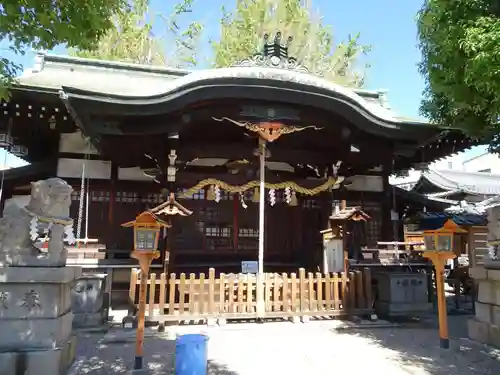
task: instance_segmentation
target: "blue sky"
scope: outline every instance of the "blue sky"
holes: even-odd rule
[[[336,40],[339,42],[346,39],[349,34],[361,33],[360,43],[372,45],[372,50],[365,60],[372,66],[367,73],[366,89],[387,89],[390,103],[395,111],[404,116],[419,117],[418,110],[424,83],[418,71],[417,65],[420,59],[420,53],[417,47],[417,39],[415,17],[422,4],[422,0],[309,0],[313,7],[323,18],[323,22],[332,26]],[[220,9],[223,5],[229,9],[234,9],[235,0],[195,0],[195,8],[189,18],[200,22],[205,26],[204,42],[218,37],[219,32]],[[152,11],[167,14],[178,1],[151,0]],[[29,67],[33,60],[33,54],[29,53],[21,58],[15,58],[20,63]],[[473,156],[483,151],[485,148],[476,148],[466,154]],[[66,52],[62,46],[53,51],[60,54]],[[13,165],[14,157],[10,156],[8,162]],[[0,48],[5,47],[5,43],[0,43]],[[0,159],[4,158],[0,153]]]

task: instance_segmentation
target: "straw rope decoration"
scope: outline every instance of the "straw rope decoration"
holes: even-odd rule
[[[221,189],[231,193],[242,193],[250,189],[258,187],[260,185],[260,181],[256,180],[251,181],[243,185],[231,185],[217,179],[211,178],[200,181],[199,183],[180,194],[180,198],[188,198],[200,190],[208,186],[217,186]],[[275,190],[288,188],[292,189],[297,193],[310,196],[318,194],[333,188],[337,184],[338,179],[330,176],[327,181],[316,187],[311,189],[299,186],[296,182],[290,181],[272,184],[273,183],[265,183],[265,187],[268,189],[275,189]]]

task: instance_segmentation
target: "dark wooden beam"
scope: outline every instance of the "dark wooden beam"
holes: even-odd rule
[[[243,185],[251,180],[242,175],[220,174],[215,174],[205,175],[197,173],[187,172],[177,172],[176,187],[190,187],[195,185],[204,179],[212,178],[217,179],[232,185]],[[277,183],[289,181],[294,181],[299,185],[308,188],[313,188],[321,184],[327,180],[323,179],[289,179],[289,180],[269,175],[267,182],[272,183]]]
[[[292,165],[297,164],[324,165],[333,164],[340,160],[348,164],[376,165],[385,163],[392,158],[392,154],[388,153],[386,149],[378,148],[371,146],[360,147],[360,152],[350,152],[350,146],[347,152],[345,148],[340,150],[333,145],[330,150],[316,150],[313,145],[308,149],[297,149],[281,148],[277,145],[269,144],[270,157],[266,160],[284,162]],[[179,158],[187,161],[199,158],[224,158],[232,160],[247,159],[254,159],[258,158],[254,154],[255,147],[250,146],[246,143],[222,143],[218,144],[210,143],[198,144],[181,145],[178,151]]]

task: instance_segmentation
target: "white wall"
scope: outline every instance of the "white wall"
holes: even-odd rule
[[[485,153],[470,159],[464,161],[463,165],[464,171],[469,172],[485,172],[495,174],[500,174],[500,157],[496,154]]]

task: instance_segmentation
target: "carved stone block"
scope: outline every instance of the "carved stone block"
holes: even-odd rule
[[[21,266],[54,267],[65,266],[67,255],[63,241],[64,236],[73,242],[72,227],[73,220],[69,217],[69,209],[71,202],[72,187],[59,178],[52,178],[32,183],[30,202],[26,207],[10,206],[4,211],[4,215],[0,220],[0,267],[14,266]]]
[[[14,351],[19,350],[42,349],[55,348],[61,345],[69,339],[72,331],[72,326],[73,314],[69,312],[55,319],[0,319],[0,330],[1,334],[0,343],[0,351]]]
[[[103,309],[103,295],[104,291],[103,286],[106,275],[100,274],[83,275],[77,280],[72,292],[72,309],[74,313],[96,313]]]
[[[46,374],[57,375],[65,375],[68,371],[74,361],[76,345],[77,341],[75,337],[71,337],[70,340],[59,347],[48,350],[39,350],[28,352],[24,351],[16,352],[6,352],[0,353],[0,375],[11,375],[15,374],[32,375]]]
[[[106,311],[104,311],[104,285],[106,274],[88,274],[82,276],[76,283],[76,284],[72,290],[72,310],[74,314],[73,327],[93,327],[101,325],[106,321]]]

